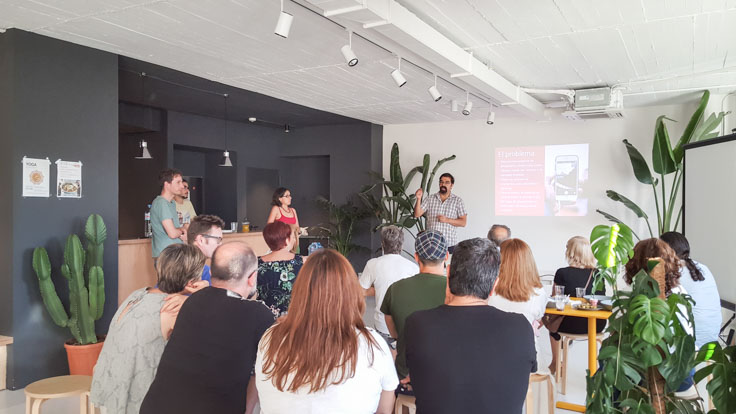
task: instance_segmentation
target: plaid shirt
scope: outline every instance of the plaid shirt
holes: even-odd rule
[[[421,207],[424,211],[427,218],[427,230],[431,229],[439,231],[443,234],[449,247],[456,245],[458,241],[455,226],[449,223],[442,223],[437,220],[437,215],[442,215],[450,219],[457,219],[467,214],[463,200],[458,196],[451,194],[443,203],[438,192],[430,195],[422,199]]]

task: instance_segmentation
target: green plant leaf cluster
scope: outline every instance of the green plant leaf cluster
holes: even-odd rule
[[[51,277],[52,270],[47,251],[41,247],[35,248],[33,254],[33,268],[39,281],[39,287],[44,304],[55,323],[62,327],[68,327],[79,345],[97,343],[94,321],[101,318],[104,308],[105,297],[104,290],[104,273],[102,267],[104,249],[103,245],[106,238],[106,230],[103,219],[98,214],[91,214],[85,224],[85,235],[87,242],[86,254],[78,235],[73,234],[68,236],[65,244],[64,261],[60,268],[63,276],[68,281],[70,309],[68,313],[60,301]]]
[[[329,247],[334,249],[347,258],[351,252],[366,248],[352,242],[356,225],[371,216],[371,211],[363,206],[357,205],[351,200],[342,205],[338,205],[331,201],[319,195],[315,201],[328,213],[328,222],[310,229],[310,233],[314,230],[321,233],[329,238]]]
[[[414,218],[414,206],[416,198],[411,184],[417,174],[421,174],[421,182],[420,187],[426,194],[430,194],[435,175],[443,164],[456,158],[455,155],[438,160],[430,172],[431,159],[429,154],[425,154],[421,165],[414,167],[404,176],[400,166],[400,156],[398,144],[394,143],[391,150],[388,181],[379,172],[370,172],[372,183],[363,187],[358,194],[366,207],[372,211],[374,217],[378,218],[379,224],[372,230],[376,231],[385,226],[393,225],[410,230],[414,230],[418,233],[426,229],[426,221],[424,217]],[[380,196],[376,195],[380,187]]]
[[[732,345],[724,349],[716,342],[712,342],[702,346],[695,359],[699,362],[707,362],[707,365],[696,372],[694,376],[695,383],[699,383],[710,375],[714,377],[707,383],[706,388],[714,404],[715,410],[718,414],[732,413],[736,412],[736,345]]]
[[[690,143],[713,138],[719,135],[717,130],[727,113],[722,112],[717,114],[712,113],[705,119],[705,111],[710,95],[709,91],[704,91],[698,106],[692,115],[682,135],[673,147],[665,121],[677,122],[663,115],[658,117],[655,122],[652,150],[652,169],[638,149],[627,140],[623,139],[635,177],[640,183],[651,186],[654,197],[657,215],[657,235],[679,228],[682,209],[682,205],[676,205],[683,173],[684,146]],[[645,219],[650,237],[655,237],[648,215],[644,211],[639,205],[625,196],[613,190],[607,190],[606,194],[609,199],[621,203],[640,219]],[[605,218],[616,223],[623,223],[619,219],[607,212],[596,210]],[[653,174],[658,174],[660,178],[655,178]],[[667,184],[667,176],[672,176]],[[633,234],[638,239],[639,235]]]
[[[685,331],[686,316],[691,315],[692,301],[687,295],[672,294],[665,300],[660,298],[660,286],[644,269],[634,276],[631,292],[614,291],[613,312],[607,328],[609,336],[603,341],[598,359],[603,367],[587,379],[586,413],[655,413],[652,392],[648,389],[650,376],[660,373],[666,382],[664,403],[670,413],[699,413],[697,406],[674,397],[673,391],[681,384],[695,365],[695,351],[694,338]],[[616,398],[615,390],[621,391]]]
[[[617,223],[611,226],[605,225],[595,226],[591,232],[590,241],[592,250],[598,264],[593,286],[593,291],[603,290],[606,282],[614,290],[616,290],[616,277],[620,272],[623,267],[633,255],[633,232],[629,227],[622,223]]]

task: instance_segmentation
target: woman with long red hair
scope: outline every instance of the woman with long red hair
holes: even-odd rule
[[[324,249],[313,254],[302,268],[293,287],[288,313],[264,334],[259,344],[255,367],[256,381],[262,413],[267,414],[296,413],[391,413],[393,409],[394,391],[399,383],[389,346],[376,332],[365,327],[362,317],[365,307],[363,291],[353,268],[345,258],[334,250]]]

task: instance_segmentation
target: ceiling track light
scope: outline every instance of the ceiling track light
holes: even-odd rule
[[[284,11],[283,0],[281,0],[281,5],[280,12],[276,27],[274,30],[274,33],[279,36],[284,38],[288,38],[291,26],[294,16]]]
[[[401,59],[402,58],[398,57],[398,68],[392,71],[391,75],[394,81],[398,87],[401,87],[405,85],[407,81],[401,72]]]
[[[249,117],[248,120],[249,122],[254,123],[258,120],[257,119],[256,117]]]
[[[470,92],[466,91],[466,103],[462,111],[462,114],[466,116],[470,115],[470,114],[472,110],[473,103],[469,99],[469,93]]]
[[[153,158],[150,153],[147,147],[147,143],[144,139],[139,142],[139,146],[141,149],[140,156],[136,156],[135,159],[151,159]]]
[[[352,33],[353,32],[349,31],[349,44],[345,45],[341,48],[341,52],[348,66],[352,67],[358,64],[358,59],[352,49]]]
[[[486,121],[488,125],[493,125],[495,122],[495,113],[492,109],[492,105],[490,111],[489,109],[489,113],[487,117],[487,121]]]
[[[437,101],[441,100],[442,96],[437,87],[437,77],[438,76],[434,75],[434,85],[428,88],[428,92],[434,101],[435,102],[439,102]]]

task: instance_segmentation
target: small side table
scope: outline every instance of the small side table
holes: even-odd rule
[[[94,410],[89,401],[89,393],[92,380],[92,376],[76,375],[68,375],[48,378],[40,380],[28,385],[25,389],[26,401],[26,414],[40,414],[41,405],[46,401],[50,399],[62,398],[79,395],[80,399],[80,414],[93,414]]]

